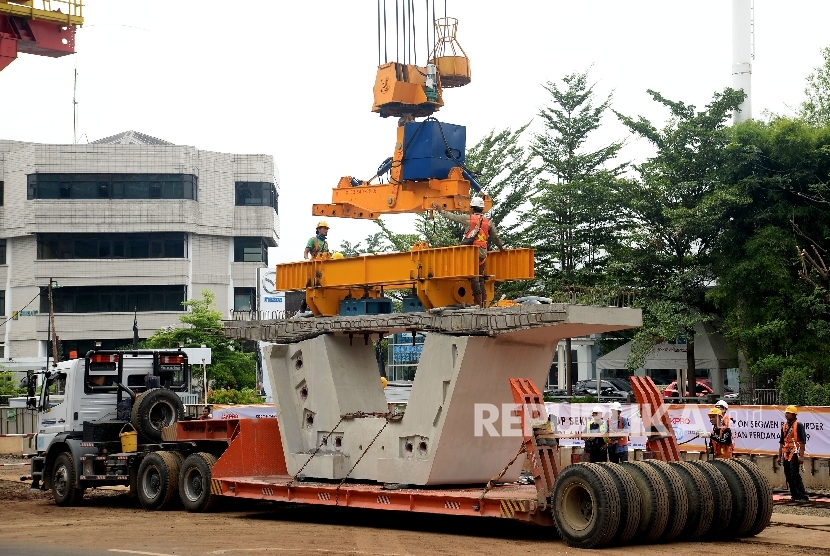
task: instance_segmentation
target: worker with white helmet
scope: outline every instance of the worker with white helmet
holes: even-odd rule
[[[609,437],[608,452],[608,460],[613,463],[618,463],[628,461],[628,436],[621,436],[617,437]],[[611,415],[608,428],[611,433],[623,433],[628,434],[630,431],[630,425],[628,419],[622,416],[622,406],[620,402],[616,401],[611,404]]]
[[[589,454],[590,462],[595,463],[607,461],[607,453],[608,437],[602,436],[585,437],[585,452]],[[592,408],[592,416],[585,427],[584,432],[591,434],[604,434],[608,432],[608,422],[603,416],[603,410],[601,406],[597,405]]]
[[[729,407],[725,400],[719,400],[714,406],[720,410],[722,414],[723,425],[726,427],[730,427],[730,420],[727,414]]]
[[[484,284],[484,274],[485,262],[488,252],[488,239],[492,239],[499,249],[503,250],[504,246],[493,223],[484,214],[484,201],[482,197],[473,197],[470,202],[471,215],[459,215],[448,212],[442,207],[436,204],[432,205],[441,215],[450,220],[466,225],[467,229],[462,238],[461,243],[465,245],[474,245],[479,247],[479,278],[474,278],[471,282],[475,304],[486,307]]]

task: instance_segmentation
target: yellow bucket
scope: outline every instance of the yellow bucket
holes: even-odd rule
[[[138,434],[130,423],[126,423],[119,434],[122,447],[122,452],[137,452]],[[128,426],[134,429],[132,431],[124,432],[124,429]]]

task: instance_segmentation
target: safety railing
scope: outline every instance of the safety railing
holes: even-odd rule
[[[0,14],[5,14],[35,20],[47,21],[57,23],[65,23],[71,26],[83,26],[83,0],[0,0]]]

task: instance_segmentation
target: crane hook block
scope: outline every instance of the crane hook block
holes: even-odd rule
[[[434,81],[433,87],[429,87],[427,81],[427,69],[414,65],[391,62],[378,67],[375,84],[373,89],[374,101],[372,112],[379,113],[381,117],[403,117],[407,116],[418,117],[425,117],[431,115],[443,106],[440,81]]]

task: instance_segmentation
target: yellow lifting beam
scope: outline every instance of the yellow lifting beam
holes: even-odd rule
[[[69,26],[82,26],[84,22],[83,13],[83,0],[77,0],[24,0],[0,0],[0,14],[56,23],[63,23]]]
[[[424,244],[416,244],[410,252],[382,254],[341,259],[319,258],[308,261],[277,264],[277,290],[288,291],[305,290],[308,306],[316,316],[333,316],[339,313],[340,302],[348,296],[357,299],[365,297],[380,298],[383,289],[413,289],[426,309],[463,303],[473,304],[473,297],[470,279],[478,275],[478,246],[460,246],[440,248],[430,248]],[[493,300],[495,282],[532,279],[534,275],[534,251],[530,249],[512,249],[490,253],[485,262],[485,300]]]

